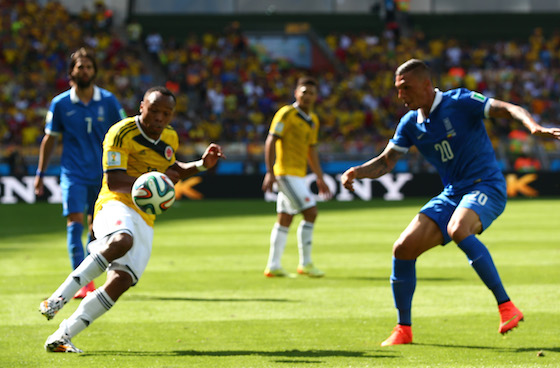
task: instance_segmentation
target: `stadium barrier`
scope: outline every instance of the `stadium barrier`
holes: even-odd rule
[[[374,198],[380,198],[390,201],[396,201],[411,197],[430,197],[440,193],[442,186],[438,175],[433,173],[412,174],[404,172],[387,174],[377,179],[365,179],[356,181],[354,194],[350,192],[343,187],[340,181],[341,174],[325,174],[325,180],[334,195],[333,199],[340,201],[363,200],[370,200]],[[176,195],[178,200],[185,199],[191,200],[212,199],[255,199],[262,198],[268,201],[275,201],[276,193],[262,193],[261,188],[263,176],[258,174],[250,175],[216,175],[208,173],[189,178],[176,184]],[[38,201],[46,201],[50,203],[61,203],[62,198],[58,176],[44,176],[45,194],[38,198],[34,193],[33,176],[18,178],[11,176],[0,176],[0,203],[5,204],[22,203],[34,203]],[[505,173],[509,197],[539,197],[560,196],[560,173],[554,172],[538,172],[525,174],[515,173]],[[314,174],[310,174],[305,178],[313,192],[317,193]],[[323,200],[317,196],[318,201]]]

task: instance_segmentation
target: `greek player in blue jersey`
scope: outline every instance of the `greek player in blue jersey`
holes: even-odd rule
[[[341,176],[342,184],[351,191],[355,179],[379,177],[391,171],[399,159],[413,146],[437,169],[444,186],[443,191],[424,206],[393,245],[393,263],[391,279],[394,300],[398,313],[398,323],[389,338],[383,342],[382,346],[412,343],[411,314],[412,299],[416,284],[415,262],[418,257],[426,251],[438,245],[444,245],[453,240],[466,255],[477,274],[495,296],[500,314],[499,333],[505,333],[518,325],[523,318],[522,312],[510,301],[488,249],[476,236],[486,229],[504,210],[506,202],[506,184],[496,160],[492,145],[485,129],[483,118],[511,118],[519,121],[535,135],[560,139],[560,128],[545,128],[536,123],[527,110],[519,106],[486,97],[478,93],[464,89],[458,89],[442,92],[432,86],[429,67],[421,60],[411,59],[400,66],[396,71],[395,84],[399,97],[410,110],[399,122],[394,136],[381,154],[360,166],[350,168]]]
[[[97,67],[94,54],[83,47],[71,54],[68,72],[72,88],[58,95],[52,101],[46,119],[45,135],[41,143],[38,167],[34,182],[36,195],[42,195],[44,191],[43,177],[59,137],[62,137],[61,174],[60,182],[63,196],[63,214],[67,219],[67,244],[72,268],[76,269],[84,258],[84,250],[82,240],[84,212],[87,212],[89,230],[88,243],[92,236],[91,226],[94,204],[102,184],[102,143],[107,130],[115,123],[127,116],[113,94],[95,85],[94,81],[97,71]],[[93,283],[78,293],[75,297],[82,297],[89,291],[93,291]]]

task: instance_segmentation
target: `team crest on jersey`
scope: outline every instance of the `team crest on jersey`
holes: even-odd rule
[[[456,133],[451,123],[450,119],[446,117],[446,118],[443,119],[445,130],[446,128],[446,135],[448,139],[453,137],[456,136]]]
[[[166,146],[164,150],[164,154],[165,158],[169,161],[172,159],[173,155],[173,150],[171,146]]]
[[[104,108],[101,106],[99,106],[98,111],[98,116],[97,120],[101,122],[105,120],[104,115]]]
[[[107,166],[109,167],[116,166],[120,166],[121,164],[121,156],[120,152],[110,151],[108,151],[107,154]]]
[[[476,92],[472,92],[470,97],[475,100],[480,102],[484,102],[486,99],[486,97],[480,93]]]

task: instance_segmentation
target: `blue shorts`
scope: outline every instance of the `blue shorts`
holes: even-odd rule
[[[447,231],[447,226],[454,212],[457,207],[463,207],[471,209],[477,213],[482,224],[482,231],[488,228],[495,219],[504,211],[507,198],[506,188],[504,183],[500,182],[483,182],[472,186],[466,194],[451,196],[444,194],[444,192],[433,198],[423,206],[420,212],[432,219],[437,224],[441,231],[444,239],[442,245],[449,243],[451,238]]]
[[[62,198],[63,210],[63,216],[67,216],[71,213],[82,213],[87,210],[87,215],[93,215],[94,209],[94,205],[100,190],[100,185],[94,185],[71,183],[65,180],[61,179]]]

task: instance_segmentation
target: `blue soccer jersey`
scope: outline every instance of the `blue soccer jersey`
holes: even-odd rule
[[[55,136],[62,135],[63,150],[61,160],[61,175],[64,180],[80,184],[100,184],[102,179],[102,143],[105,135],[109,128],[115,123],[126,117],[124,110],[111,92],[95,86],[93,98],[86,106],[78,97],[74,88],[60,94],[52,100],[46,120],[45,133]]]
[[[437,170],[445,187],[444,192],[449,195],[457,195],[465,192],[474,184],[483,181],[505,181],[496,159],[494,151],[483,122],[483,118],[487,116],[490,106],[489,99],[479,93],[462,88],[443,92],[436,89],[436,96],[428,117],[424,117],[420,110],[410,111],[400,120],[394,136],[389,143],[392,148],[405,153],[411,146],[415,145],[419,151]]]

